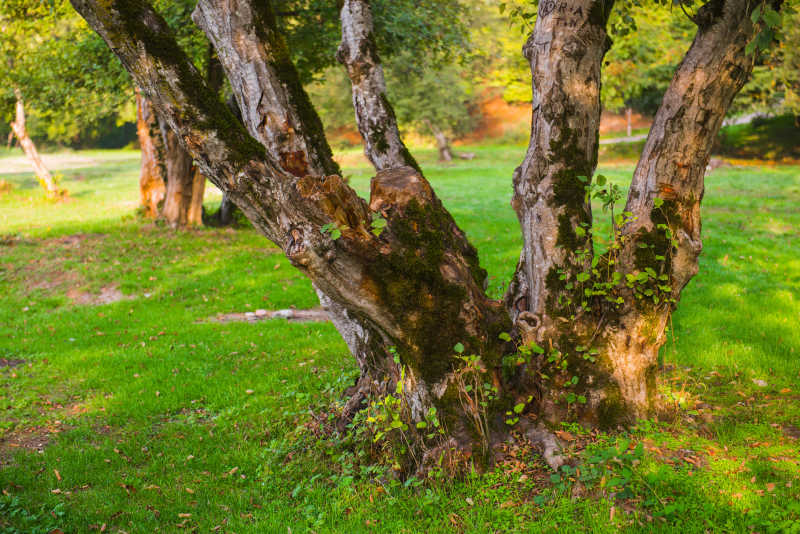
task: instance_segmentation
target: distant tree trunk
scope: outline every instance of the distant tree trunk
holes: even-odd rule
[[[630,137],[632,136],[632,110],[629,106],[625,111],[626,119],[626,126],[627,136]]]
[[[137,88],[136,92],[137,114],[137,133],[141,151],[140,192],[140,205],[146,217],[153,219],[159,217],[161,209],[165,196],[165,183],[166,173],[164,144],[155,111],[149,101],[142,97],[141,93]]]
[[[453,153],[448,139],[444,132],[437,127],[432,121],[425,119],[426,124],[433,134],[436,141],[439,154],[439,161],[444,161],[449,162],[453,160]]]
[[[180,227],[192,224],[189,218],[189,212],[192,205],[193,191],[195,179],[195,171],[191,156],[180,143],[176,134],[163,120],[159,121],[165,149],[165,162],[167,178],[166,185],[165,199],[161,215],[168,224],[174,227]]]
[[[16,101],[16,114],[15,119],[11,124],[11,128],[26,156],[30,162],[40,183],[49,197],[57,197],[62,193],[59,189],[51,173],[44,163],[39,154],[34,143],[28,134],[26,127],[26,121],[23,98],[20,90],[16,88],[14,90]]]

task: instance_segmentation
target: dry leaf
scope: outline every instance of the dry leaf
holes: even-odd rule
[[[565,441],[573,441],[577,438],[570,433],[565,431],[560,431],[560,430],[555,432],[557,436],[561,439]]]

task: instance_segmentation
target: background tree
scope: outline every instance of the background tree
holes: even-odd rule
[[[215,46],[241,110],[246,131],[209,88],[175,40],[163,18],[144,0],[71,0],[77,9],[107,42],[210,179],[230,196],[257,228],[282,248],[292,263],[309,277],[363,371],[350,408],[358,408],[365,396],[392,402],[407,417],[399,422],[411,437],[409,463],[425,464],[425,452],[470,448],[508,434],[502,413],[532,411],[549,420],[575,419],[603,426],[626,422],[654,411],[656,362],[667,322],[681,292],[698,269],[703,179],[713,140],[734,97],[747,80],[753,63],[746,49],[753,40],[762,45],[779,2],[758,3],[765,17],[751,15],[756,6],[744,0],[715,0],[690,12],[698,31],[666,91],[633,178],[625,210],[615,221],[614,243],[606,253],[594,255],[590,195],[613,205],[620,195],[594,175],[599,124],[601,69],[608,39],[606,27],[613,3],[587,0],[570,3],[543,2],[524,52],[531,65],[534,105],[531,140],[525,159],[515,174],[513,204],[520,221],[524,243],[517,270],[504,303],[489,299],[484,292],[486,273],[479,265],[477,253],[439,200],[402,141],[386,91],[369,4],[362,0],[345,0],[342,10],[342,41],[337,55],[350,76],[358,125],[376,172],[368,204],[340,179],[318,117],[303,89],[270,2],[200,0],[193,17]],[[444,439],[413,431],[434,409],[447,428]]]
[[[434,136],[441,161],[451,161],[454,155],[449,141],[472,130],[476,123],[475,110],[476,104],[475,85],[467,80],[469,66],[465,63],[446,63],[432,64],[424,59],[411,57],[408,53],[400,53],[389,62],[387,70],[388,94],[395,107],[399,124],[421,133],[427,133]]]
[[[612,17],[610,23],[617,30],[611,34],[614,42],[605,59],[601,97],[604,109],[616,112],[625,112],[627,121],[627,134],[631,136],[631,116],[633,111],[651,116],[655,114],[676,67],[683,57],[691,43],[693,32],[693,23],[678,7],[653,4],[645,6],[632,6],[623,13],[618,11]]]

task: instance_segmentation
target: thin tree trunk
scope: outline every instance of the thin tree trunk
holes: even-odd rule
[[[40,183],[49,197],[56,197],[62,194],[49,170],[44,163],[39,154],[34,143],[27,133],[26,125],[26,121],[23,98],[20,89],[14,89],[16,104],[15,110],[16,114],[15,119],[11,124],[11,128],[26,156],[30,162]]]
[[[369,3],[365,0],[344,0],[341,11],[342,31],[342,39],[336,58],[345,66],[352,85],[353,104],[356,111],[356,121],[365,145],[365,154],[378,171],[404,166],[409,166],[420,172],[418,164],[402,141],[394,112],[386,96],[386,85],[383,70],[374,40],[374,27]]]
[[[436,141],[439,154],[439,161],[451,162],[453,159],[453,153],[448,138],[432,121],[426,119],[424,121],[433,134]]]
[[[155,112],[149,102],[143,97],[137,88],[136,92],[137,114],[137,132],[141,150],[140,193],[140,204],[146,217],[153,219],[158,218],[165,196],[165,184],[166,170],[164,161],[165,155],[163,141]]]
[[[625,111],[626,119],[626,127],[627,137],[631,137],[632,135],[632,110],[629,106]]]

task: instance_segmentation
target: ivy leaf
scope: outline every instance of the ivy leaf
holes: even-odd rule
[[[517,414],[521,414],[525,407],[525,405],[524,403],[520,403],[516,405],[515,405],[513,409],[513,411]]]
[[[465,348],[463,344],[459,342],[454,347],[454,351],[459,354],[461,354],[464,352]]]

